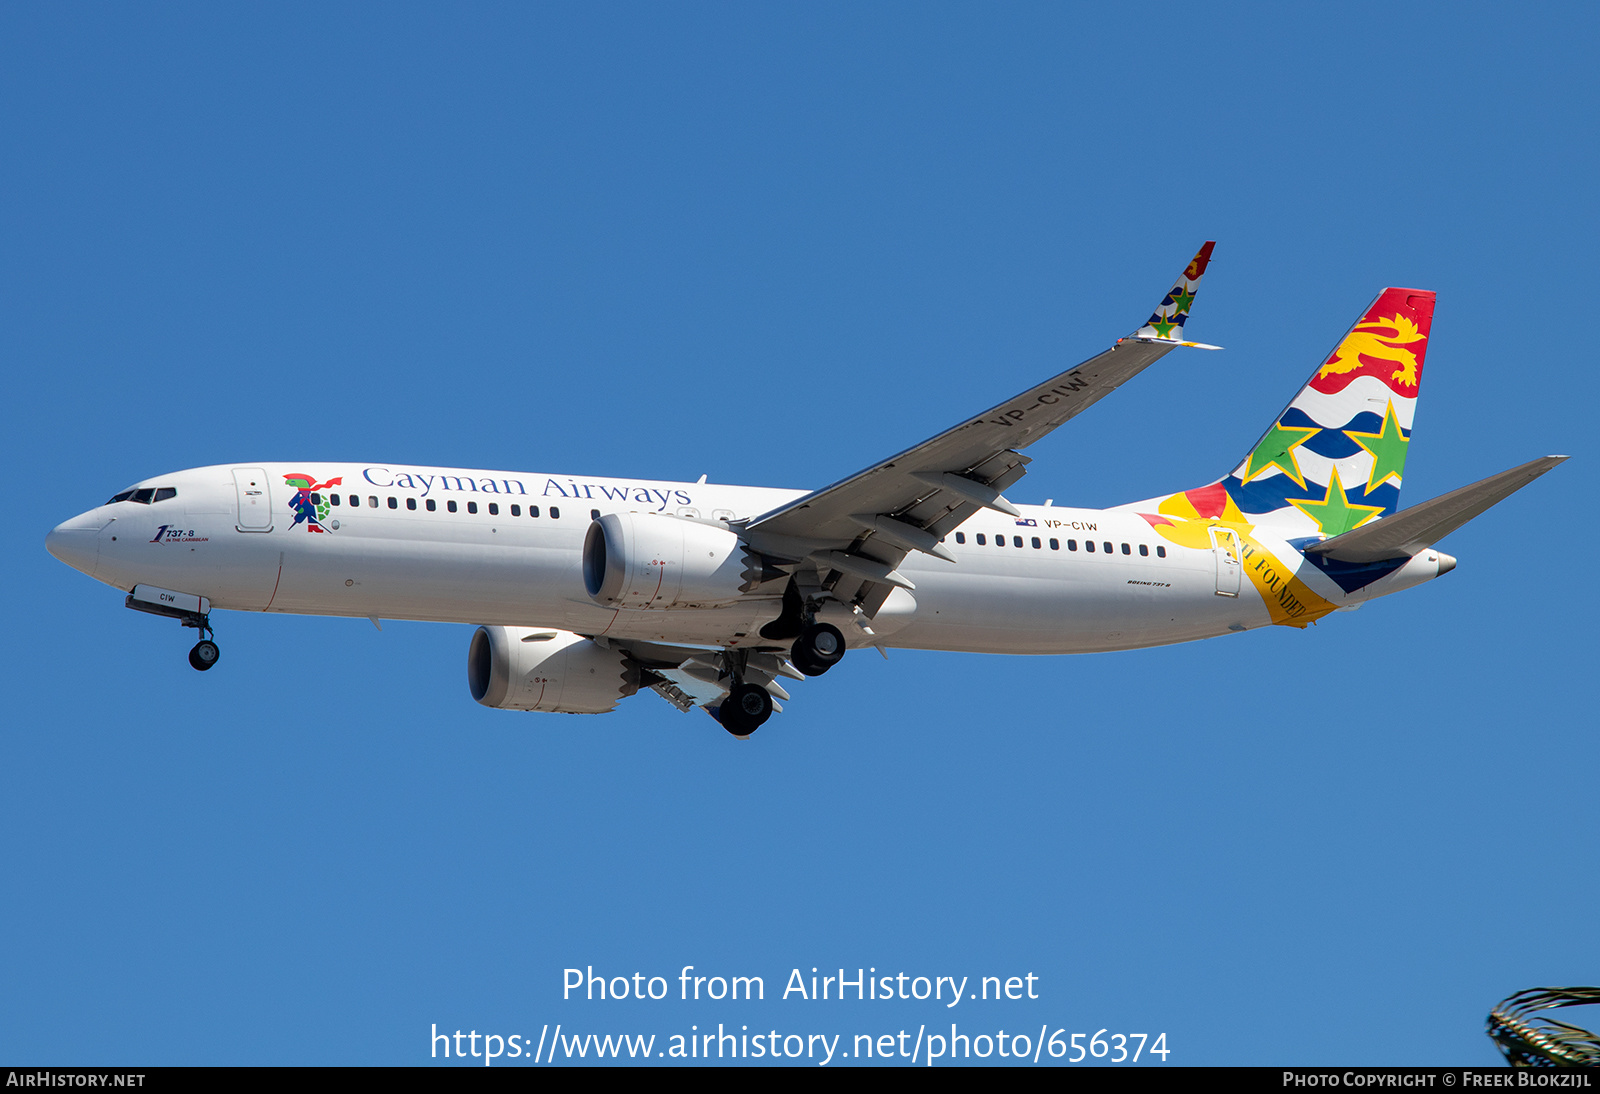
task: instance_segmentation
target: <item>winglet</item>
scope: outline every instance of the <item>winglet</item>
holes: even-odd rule
[[[1128,337],[1141,341],[1187,346],[1214,350],[1221,347],[1183,340],[1184,326],[1196,296],[1201,279],[1210,261],[1215,241],[1206,241],[1143,326]]]

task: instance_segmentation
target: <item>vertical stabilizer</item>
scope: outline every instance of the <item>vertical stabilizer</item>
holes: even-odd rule
[[[1393,287],[1384,289],[1242,461],[1220,484],[1247,520],[1267,517],[1300,525],[1306,535],[1334,536],[1396,511],[1435,304],[1434,292]]]

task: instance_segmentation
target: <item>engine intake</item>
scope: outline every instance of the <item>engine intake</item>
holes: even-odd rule
[[[608,514],[593,521],[587,532],[582,557],[585,586],[590,597],[608,607],[635,609],[683,609],[716,607],[737,602],[750,583],[748,554],[736,534],[725,529],[669,515],[629,512]]]
[[[491,626],[479,628],[472,637],[468,658],[468,683],[473,698],[482,705],[499,709],[571,713],[602,713],[612,711],[619,699],[632,695],[639,689],[640,667],[621,651],[605,649],[583,636],[561,630]]]

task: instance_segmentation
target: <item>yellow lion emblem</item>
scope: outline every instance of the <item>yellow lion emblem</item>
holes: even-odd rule
[[[1340,345],[1333,356],[1318,372],[1319,377],[1337,373],[1347,373],[1362,367],[1361,356],[1399,365],[1389,378],[1405,386],[1415,387],[1418,382],[1418,362],[1414,353],[1402,347],[1424,341],[1425,337],[1410,319],[1398,314],[1391,319],[1368,320],[1357,324]],[[1391,328],[1396,332],[1392,335],[1376,333]]]

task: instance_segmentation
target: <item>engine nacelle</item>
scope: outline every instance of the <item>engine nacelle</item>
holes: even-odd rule
[[[686,609],[722,606],[740,601],[749,563],[744,546],[732,531],[698,522],[661,514],[624,512],[605,515],[590,523],[582,554],[585,585],[590,597],[608,607],[632,609]]]
[[[632,695],[639,689],[640,667],[620,651],[605,649],[585,637],[561,630],[492,626],[477,629],[469,646],[468,675],[471,696],[482,705],[500,709],[570,713],[602,713],[612,711],[619,699]]]

